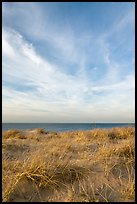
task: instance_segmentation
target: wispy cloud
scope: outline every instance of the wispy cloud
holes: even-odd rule
[[[102,121],[121,121],[125,122],[134,120],[134,68],[132,63],[129,63],[128,66],[132,64],[132,70],[124,73],[125,65],[115,59],[113,52],[113,46],[109,40],[109,36],[114,34],[110,33],[108,36],[104,35],[105,31],[101,34],[97,36],[91,31],[80,32],[78,36],[71,26],[64,26],[60,30],[56,23],[52,25],[49,19],[50,12],[43,13],[43,9],[37,4],[29,4],[28,9],[24,10],[25,3],[15,11],[16,4],[11,8],[6,8],[6,3],[4,10],[5,22],[2,33],[3,57],[3,121],[11,121],[13,116],[15,121],[35,122],[39,121],[50,122],[67,122]],[[18,19],[16,25],[11,26],[7,23],[9,18],[16,19],[18,15],[23,27],[19,30]],[[132,20],[131,16],[129,13],[127,18],[123,17],[119,24],[123,25],[122,31]],[[53,60],[47,55],[41,53],[38,42],[43,43],[43,48],[46,53],[48,48],[51,50]],[[113,33],[117,32],[119,25],[113,27]],[[37,15],[33,19],[31,14],[35,10]],[[29,28],[32,23],[33,26]]]

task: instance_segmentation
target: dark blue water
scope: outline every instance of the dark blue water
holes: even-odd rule
[[[97,124],[93,123],[3,123],[2,126],[2,130],[17,129],[23,130],[27,129],[44,128],[45,130],[52,131],[64,131],[81,130],[88,130],[98,128],[107,128],[118,127],[133,126],[134,128],[135,124],[133,123],[95,123]]]

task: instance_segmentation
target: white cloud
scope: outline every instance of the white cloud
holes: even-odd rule
[[[4,55],[8,55],[7,56],[12,58],[15,57],[15,54],[13,49],[5,38],[6,36],[6,34],[3,29],[2,34],[2,51]]]
[[[121,79],[121,69],[123,69],[123,65],[115,61],[111,56],[111,48],[106,38],[101,35],[98,38],[90,34],[80,35],[79,39],[71,29],[64,28],[60,31],[55,29],[46,22],[43,27],[43,22],[42,13],[33,17],[31,7],[26,11],[22,11],[21,6],[16,15],[20,10],[24,17],[23,29],[26,31],[36,39],[41,41],[44,43],[48,42],[59,59],[64,61],[65,66],[60,63],[53,64],[46,58],[41,58],[33,44],[27,42],[21,34],[13,30],[3,28],[3,83],[6,82],[3,86],[3,121],[11,121],[14,115],[15,121],[27,122],[38,119],[38,121],[51,122],[80,122],[96,120],[97,121],[111,121],[112,119],[116,122],[118,117],[120,121],[133,120],[134,118],[134,74],[125,74]],[[76,65],[76,74],[72,75],[66,72],[70,64]],[[95,77],[101,70],[104,75],[99,77]],[[93,64],[93,68],[90,72],[89,64]],[[104,71],[101,66],[106,66]],[[30,21],[27,22],[27,16]],[[32,22],[34,22],[33,26],[31,27]],[[31,29],[27,29],[29,25]]]

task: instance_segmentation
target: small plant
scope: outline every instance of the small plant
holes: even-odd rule
[[[21,139],[27,139],[26,136],[20,133],[19,132],[16,136],[16,138]]]
[[[127,146],[126,146],[117,150],[116,153],[121,157],[131,158],[135,156],[135,151],[133,147],[129,145]]]
[[[44,129],[43,128],[39,128],[37,129],[36,130],[37,134],[42,134],[46,133]]]
[[[117,138],[117,134],[114,132],[110,132],[109,134],[108,132],[108,137],[111,139],[116,139]]]
[[[26,139],[26,137],[21,131],[17,130],[9,130],[6,132],[2,132],[2,135],[3,139],[10,139],[14,138],[19,139]]]
[[[125,131],[121,131],[117,129],[110,131],[108,134],[109,139],[113,140],[114,139],[127,139],[128,135],[128,133],[127,135]]]
[[[13,129],[9,130],[6,132],[2,132],[2,134],[3,138],[8,139],[9,138],[13,138],[17,136],[18,133],[19,135],[20,131],[18,130],[11,130]]]

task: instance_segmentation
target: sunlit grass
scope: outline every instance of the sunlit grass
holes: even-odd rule
[[[119,202],[134,201],[135,193],[135,154],[134,137],[135,129],[132,127],[125,127],[127,128],[98,129],[87,131],[74,131],[57,133],[53,132],[48,132],[43,129],[38,129],[31,131],[24,132],[16,130],[12,130],[2,133],[3,149],[2,163],[3,193],[3,201],[12,202],[17,201],[40,202],[44,201],[49,202],[111,202]]]

